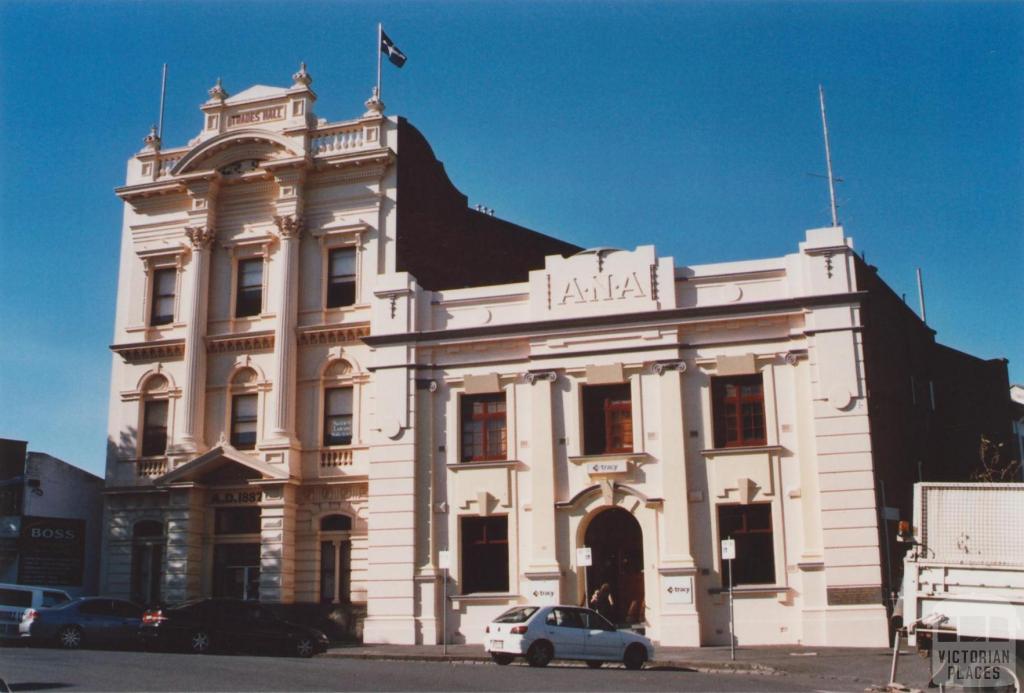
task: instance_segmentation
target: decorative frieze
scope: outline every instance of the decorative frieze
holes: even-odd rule
[[[370,330],[368,324],[353,326],[336,326],[311,328],[300,331],[298,335],[298,343],[303,346],[314,345],[328,345],[360,341],[369,336]]]
[[[275,341],[274,333],[270,331],[265,332],[211,337],[206,338],[207,353],[256,352],[273,350]]]
[[[120,344],[111,345],[110,349],[119,355],[127,363],[135,363],[153,360],[176,360],[182,358],[184,354],[185,344],[184,339],[175,339],[146,343]]]

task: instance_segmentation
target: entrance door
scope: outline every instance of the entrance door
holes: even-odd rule
[[[644,589],[642,531],[638,522],[632,514],[620,508],[611,508],[600,512],[591,521],[585,533],[585,544],[591,548],[593,563],[587,570],[587,585],[592,595],[604,582],[609,584],[614,604],[610,619],[619,624],[631,624],[644,622]]]
[[[259,600],[260,544],[217,544],[214,548],[214,596],[250,600]]]

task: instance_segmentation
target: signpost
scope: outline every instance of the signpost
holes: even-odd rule
[[[735,540],[731,539],[723,539],[721,542],[721,557],[723,561],[728,561],[729,587],[729,616],[730,654],[731,660],[735,660],[734,610],[733,595],[732,561],[735,559],[736,553]]]
[[[442,634],[443,654],[447,655],[447,622],[448,600],[447,592],[448,586],[448,574],[451,562],[449,550],[442,550],[438,552],[438,567],[443,570],[443,588],[442,611]]]
[[[587,573],[586,568],[592,565],[592,552],[590,547],[578,547],[576,553],[576,557],[577,567],[584,567],[584,606],[589,606],[589,589],[587,579]]]

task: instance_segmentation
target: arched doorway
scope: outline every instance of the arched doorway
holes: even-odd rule
[[[613,614],[617,623],[633,624],[644,621],[643,539],[640,524],[632,514],[620,508],[611,508],[599,512],[590,522],[586,530],[584,542],[592,551],[592,565],[587,568],[587,584],[591,594],[605,582],[609,583],[615,604]]]

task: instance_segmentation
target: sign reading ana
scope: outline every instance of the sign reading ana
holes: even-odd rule
[[[633,298],[646,298],[650,292],[650,277],[648,273],[646,282],[641,281],[640,275],[635,271],[622,274],[606,273],[593,276],[589,278],[571,277],[564,281],[555,303],[561,305],[622,300]]]

